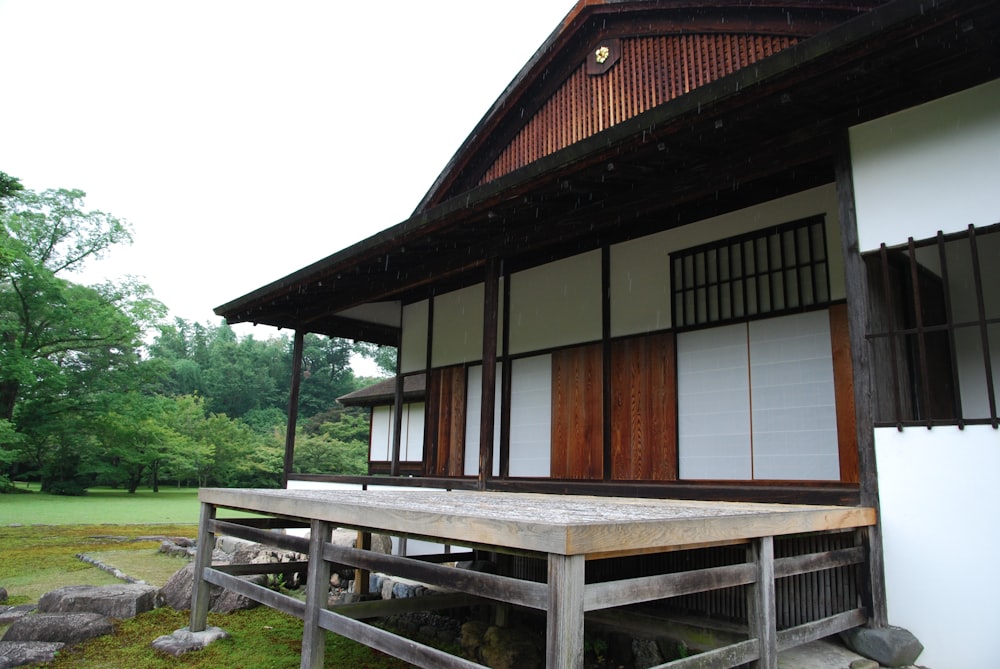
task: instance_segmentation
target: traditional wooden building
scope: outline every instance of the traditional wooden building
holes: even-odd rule
[[[1000,5],[990,0],[656,1],[580,0],[484,116],[408,220],[216,309],[227,321],[259,323],[399,347],[399,372],[372,451],[371,477],[301,476],[292,471],[290,437],[285,475],[287,483],[391,484],[451,489],[829,505],[875,509],[880,522],[865,532],[866,558],[858,582],[787,585],[789,627],[799,615],[822,617],[835,597],[865,600],[870,624],[907,626],[924,642],[927,665],[987,669],[1000,653],[994,572],[1000,457],[996,390],[1000,376]],[[688,607],[739,617],[740,611],[721,601],[687,602]],[[842,537],[833,533],[811,551],[839,550]],[[427,386],[417,403],[405,388],[419,377]]]

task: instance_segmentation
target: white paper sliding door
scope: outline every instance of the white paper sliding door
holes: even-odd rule
[[[477,476],[479,472],[479,457],[480,431],[482,407],[482,365],[474,365],[467,368],[467,393],[464,462],[464,474],[470,476]],[[494,431],[492,465],[492,476],[498,476],[500,464],[500,423],[502,375],[502,365],[496,364],[496,389],[494,403]]]
[[[763,480],[839,480],[840,471],[831,343],[828,311],[818,311],[682,333],[677,338],[679,475],[682,479]]]
[[[526,358],[517,359],[512,362],[511,416],[510,420],[509,473],[511,477],[549,477],[551,468],[552,359],[551,354]]]
[[[391,406],[377,406],[372,408],[370,448],[370,461],[379,461],[386,462],[391,460],[392,427],[393,423],[392,417],[393,411]]]
[[[831,342],[828,311],[823,310],[749,323],[751,377],[754,479],[838,480],[840,475]]]
[[[425,414],[425,403],[404,404],[401,425],[400,462],[420,462],[423,458],[423,438]],[[369,460],[375,462],[388,462],[392,460],[394,425],[394,409],[392,405],[372,407],[370,453]]]
[[[677,340],[679,474],[681,479],[752,479],[749,381],[748,374],[748,349],[745,323],[679,334]]]

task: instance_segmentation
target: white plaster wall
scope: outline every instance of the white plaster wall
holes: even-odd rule
[[[399,353],[400,369],[404,373],[426,369],[426,355],[429,319],[429,304],[427,300],[404,306],[402,312],[402,328],[401,345]]]
[[[911,630],[926,647],[917,664],[935,668],[996,669],[1000,655],[1000,575],[996,564],[1000,546],[1000,485],[996,484],[1000,468],[1000,433],[988,426],[969,426],[964,429],[942,428],[877,429],[875,434],[885,552],[889,623]]]
[[[970,224],[980,226],[1000,222],[1000,79],[968,90],[851,128],[850,140],[861,251],[875,249],[883,242],[890,246],[905,243],[908,237],[919,239],[934,237],[939,229],[948,232],[964,229]]]
[[[510,352],[514,354],[540,350],[600,339],[602,329],[601,306],[601,251],[593,251],[516,273],[511,276],[510,315]]]
[[[453,365],[482,359],[484,309],[484,284],[478,284],[435,297],[434,302],[432,353],[432,366],[437,367]]]

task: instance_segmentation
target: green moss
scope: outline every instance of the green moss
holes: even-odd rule
[[[193,537],[197,531],[194,525],[82,525],[0,527],[0,544],[5,558],[0,562],[0,582],[10,593],[8,604],[34,603],[45,592],[68,585],[118,583],[112,576],[77,559],[77,553],[98,554],[133,577],[156,583],[163,579],[163,564],[174,571],[182,566],[182,560],[156,555],[159,540],[135,541],[137,537],[157,535]],[[205,649],[176,658],[160,654],[151,647],[153,639],[189,625],[188,612],[159,609],[116,624],[116,633],[62,651],[50,666],[56,669],[84,666],[94,669],[119,669],[126,666],[153,669],[239,667],[243,669],[292,669],[299,667],[302,635],[302,621],[265,607],[225,615],[211,614],[208,623],[228,631],[232,638],[213,643]],[[410,665],[333,634],[327,634],[325,666],[364,669],[404,669]]]

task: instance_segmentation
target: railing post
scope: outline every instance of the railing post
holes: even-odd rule
[[[548,554],[548,585],[546,665],[549,669],[579,669],[583,666],[584,654],[584,615],[585,559],[584,555],[570,555]]]
[[[200,632],[206,629],[210,595],[210,586],[204,579],[204,570],[212,566],[212,557],[214,550],[215,537],[210,526],[216,515],[216,508],[213,504],[201,503],[196,555],[194,563],[190,624],[189,628],[191,632]]]
[[[773,537],[765,536],[751,542],[749,550],[749,557],[755,566],[757,578],[755,583],[751,585],[748,591],[748,625],[750,637],[759,640],[759,658],[753,665],[755,669],[777,669],[777,639]]]
[[[300,669],[322,669],[324,665],[325,641],[325,632],[320,626],[320,611],[327,609],[330,584],[330,565],[323,557],[324,546],[331,540],[331,524],[325,521],[313,519],[311,523],[307,583],[306,605],[305,610],[301,662]]]

